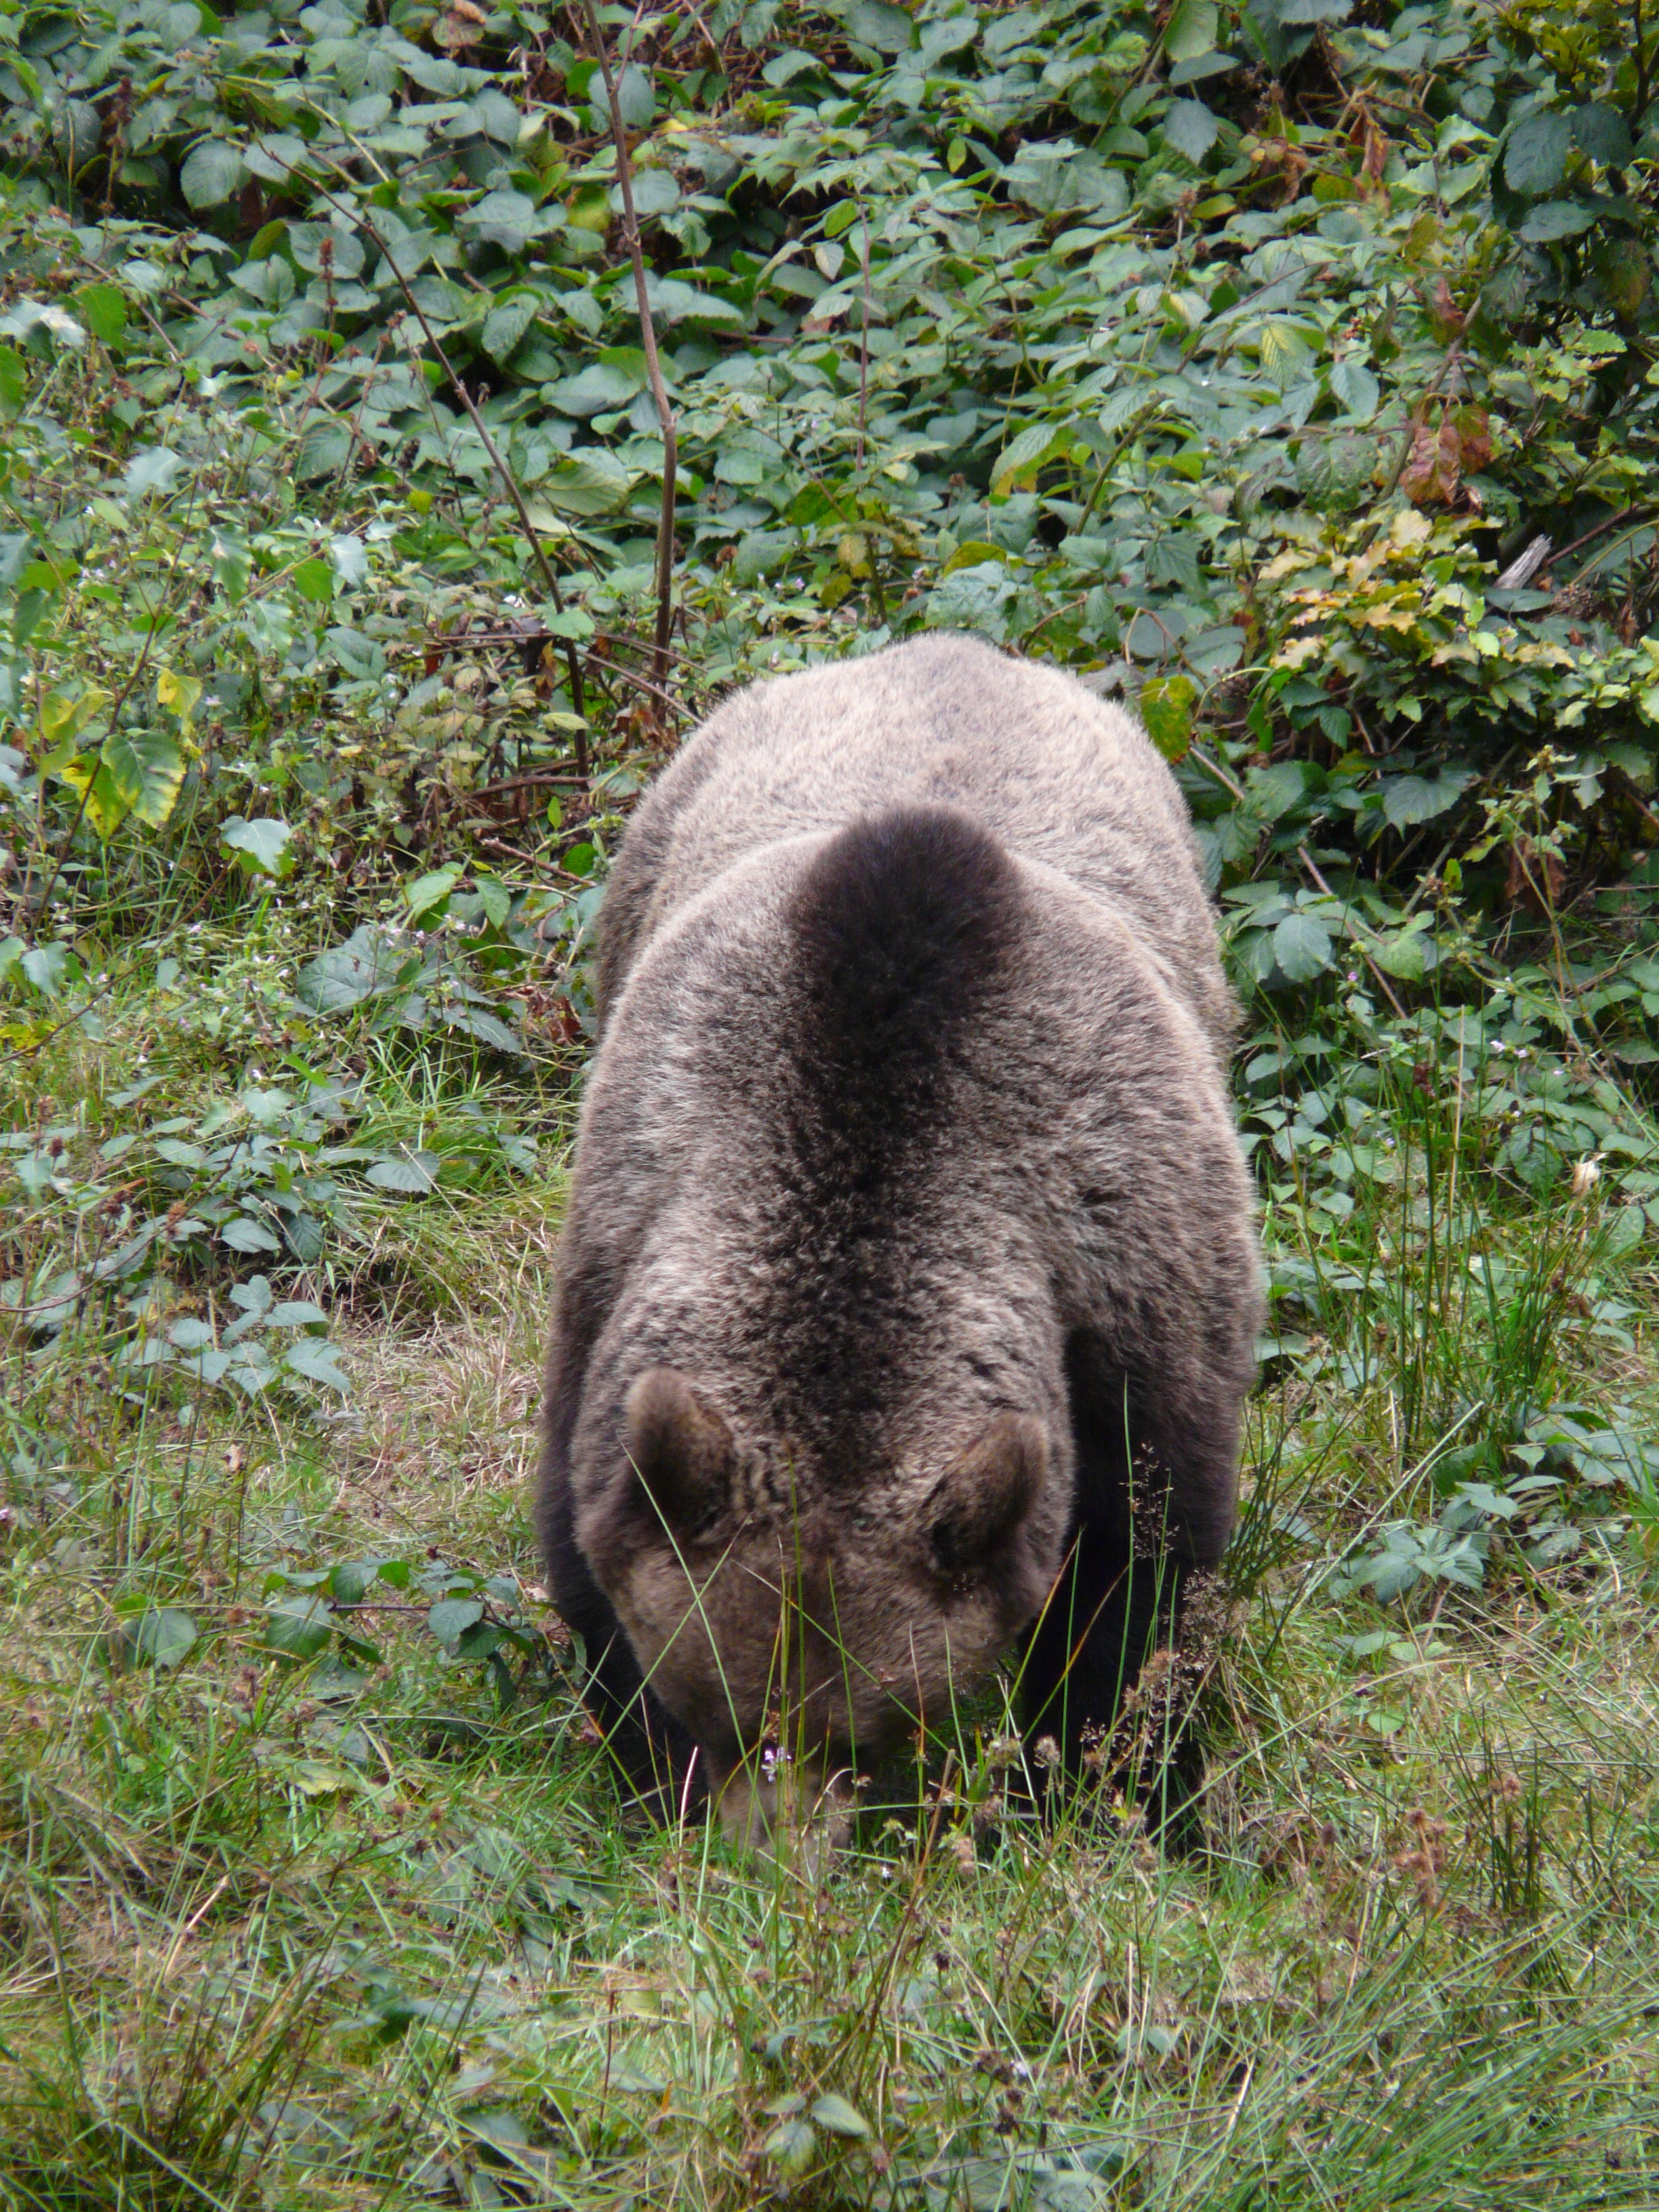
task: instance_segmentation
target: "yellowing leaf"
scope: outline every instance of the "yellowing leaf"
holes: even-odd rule
[[[109,770],[97,755],[83,755],[64,764],[58,772],[64,781],[82,794],[86,820],[102,842],[107,842],[129,810]]]
[[[1165,679],[1151,678],[1142,687],[1138,703],[1142,720],[1155,745],[1166,759],[1175,761],[1183,757],[1191,744],[1197,687],[1190,677],[1180,674]]]
[[[1007,491],[1013,483],[1035,474],[1053,454],[1063,453],[1069,441],[1066,430],[1048,423],[1037,423],[1021,432],[999,456],[993,472],[993,491],[999,494]]]
[[[49,775],[60,773],[64,763],[72,757],[77,739],[109,696],[99,687],[89,687],[76,697],[58,691],[48,695],[40,704],[39,717],[46,757],[39,763],[42,773]]]
[[[162,733],[148,731],[115,730],[106,738],[100,758],[125,809],[150,827],[159,829],[167,821],[176,803],[185,774],[185,760],[177,744]]]
[[[177,714],[185,730],[188,734],[194,709],[202,694],[203,685],[198,678],[164,667],[157,678],[157,693],[160,704]]]

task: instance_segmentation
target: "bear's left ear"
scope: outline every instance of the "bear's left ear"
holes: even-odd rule
[[[736,1456],[732,1432],[720,1414],[700,1400],[686,1379],[674,1369],[661,1367],[647,1370],[630,1386],[624,1409],[629,1456],[650,1502],[665,1524],[676,1534],[691,1534],[714,1520],[730,1500]]]
[[[956,1467],[941,1480],[928,1504],[932,1547],[938,1566],[953,1578],[981,1571],[1011,1543],[1041,1493],[1048,1471],[1049,1443],[1046,1425],[1034,1416],[1011,1413],[997,1415]]]

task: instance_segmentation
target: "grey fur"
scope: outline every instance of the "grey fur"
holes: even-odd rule
[[[1261,1300],[1249,1188],[1224,1081],[1235,1015],[1180,792],[1136,723],[1067,678],[957,636],[939,635],[750,689],[721,706],[639,807],[611,878],[600,928],[600,1045],[584,1102],[550,1364],[539,1516],[555,1591],[595,1662],[595,1692],[637,1782],[675,1785],[694,1741],[712,1787],[791,1717],[825,1771],[868,1759],[1027,1632],[1027,1709],[1076,1759],[1172,1612],[1135,1561],[1159,1552],[1179,1578],[1218,1559],[1233,1521],[1239,1408],[1251,1378]]]

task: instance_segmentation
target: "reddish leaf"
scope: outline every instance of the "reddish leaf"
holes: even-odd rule
[[[1461,447],[1461,467],[1465,474],[1479,471],[1491,460],[1492,453],[1489,416],[1484,408],[1471,405],[1457,408],[1452,415]]]
[[[1492,455],[1488,417],[1478,408],[1445,409],[1437,427],[1421,422],[1413,429],[1411,448],[1399,482],[1407,496],[1417,506],[1449,501],[1455,495],[1463,469],[1480,466]]]
[[[1431,295],[1426,303],[1430,321],[1437,337],[1443,342],[1449,342],[1462,333],[1465,319],[1455,302],[1446,277],[1443,275],[1437,279]]]

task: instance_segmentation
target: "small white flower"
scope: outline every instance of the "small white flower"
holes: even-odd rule
[[[1573,1196],[1582,1198],[1589,1194],[1601,1180],[1601,1171],[1599,1161],[1593,1156],[1578,1160],[1574,1166],[1571,1177],[1571,1190]]]

